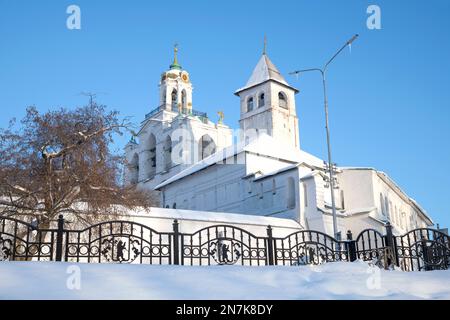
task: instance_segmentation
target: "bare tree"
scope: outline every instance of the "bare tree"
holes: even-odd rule
[[[124,186],[121,182],[121,174],[124,164],[124,157],[113,153],[110,148],[114,135],[120,134],[131,127],[127,120],[120,120],[116,111],[107,111],[105,106],[98,104],[91,99],[89,105],[72,110],[61,109],[40,114],[35,107],[27,108],[26,115],[20,123],[12,121],[7,129],[0,129],[0,216],[11,216],[29,220],[37,218],[41,227],[45,228],[61,214],[68,214],[81,222],[88,224],[96,221],[106,213],[113,213],[119,208],[131,209],[140,208],[147,208],[154,203],[156,198],[152,195],[139,190],[132,186]]]

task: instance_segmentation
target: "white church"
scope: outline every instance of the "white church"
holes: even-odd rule
[[[235,92],[240,102],[239,129],[235,130],[223,124],[223,113],[217,123],[211,122],[206,113],[193,110],[193,88],[189,73],[178,63],[176,47],[174,60],[169,69],[162,74],[160,80],[159,106],[145,116],[138,132],[125,147],[127,162],[126,183],[157,192],[160,198],[160,209],[154,209],[169,218],[176,211],[176,216],[194,220],[196,216],[213,221],[219,221],[218,217],[237,217],[226,221],[242,220],[242,216],[259,218],[260,223],[287,225],[302,229],[318,230],[333,235],[333,223],[329,174],[323,160],[301,150],[295,96],[299,91],[289,84],[264,51],[246,84]],[[336,167],[335,172],[335,189],[338,229],[343,235],[349,229],[355,234],[367,228],[373,228],[381,231],[386,222],[390,222],[396,235],[415,228],[433,225],[433,221],[419,204],[411,198],[386,174],[373,168],[355,167]]]

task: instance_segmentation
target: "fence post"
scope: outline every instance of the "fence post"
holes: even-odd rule
[[[273,241],[272,227],[269,225],[267,228],[267,237],[268,235],[266,248],[268,255],[267,253],[268,260],[268,264],[270,265],[274,265],[273,243],[274,239]]]
[[[430,263],[430,254],[426,239],[424,238],[422,232],[421,234],[421,240],[420,240],[422,248],[422,252],[424,264],[424,269],[425,271],[429,271],[433,269],[431,268]]]
[[[58,261],[62,261],[62,250],[63,242],[64,224],[64,220],[63,215],[59,215],[58,219],[58,223],[56,239],[56,253],[55,260]]]
[[[398,261],[398,257],[396,247],[395,238],[393,235],[392,229],[392,225],[388,221],[385,226],[386,230],[385,241],[386,239],[386,247],[390,248],[392,255],[392,256],[387,258],[388,265],[394,264],[399,267]]]
[[[175,219],[173,223],[173,264],[178,265],[179,265],[179,257],[180,253],[179,246],[179,223],[177,219]]]
[[[357,259],[356,245],[356,241],[354,240],[353,239],[351,230],[348,230],[347,233],[347,246],[348,258],[350,262],[356,261]]]

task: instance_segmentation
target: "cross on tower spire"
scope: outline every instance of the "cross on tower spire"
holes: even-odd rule
[[[178,45],[176,42],[174,45],[174,60],[173,62],[174,64],[178,64],[177,59]]]
[[[268,36],[264,35],[264,42],[263,51],[263,55],[266,55],[267,43],[267,37]]]
[[[178,45],[176,42],[174,45],[174,58],[173,62],[170,66],[170,69],[181,69],[181,65],[179,65],[177,58],[178,49]]]

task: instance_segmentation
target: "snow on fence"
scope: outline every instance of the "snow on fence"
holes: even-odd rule
[[[132,221],[119,220],[103,222],[78,230],[66,230],[64,218],[59,216],[57,229],[40,229],[34,225],[12,218],[0,218],[0,260],[19,261],[60,261],[90,263],[126,263],[192,265],[230,265],[235,264],[255,266],[272,265],[291,265],[321,264],[326,262],[363,260],[372,261],[381,267],[387,268],[398,266],[407,271],[448,269],[450,260],[450,236],[433,229],[416,229],[400,236],[394,236],[390,225],[386,224],[386,231],[384,235],[373,229],[364,230],[354,239],[350,230],[347,234],[347,240],[338,240],[324,233],[312,230],[300,230],[283,237],[274,237],[272,227],[267,225],[266,236],[258,236],[240,227],[224,224],[206,226],[192,233],[181,233],[179,220],[173,220],[171,232],[160,232],[143,224]]]

